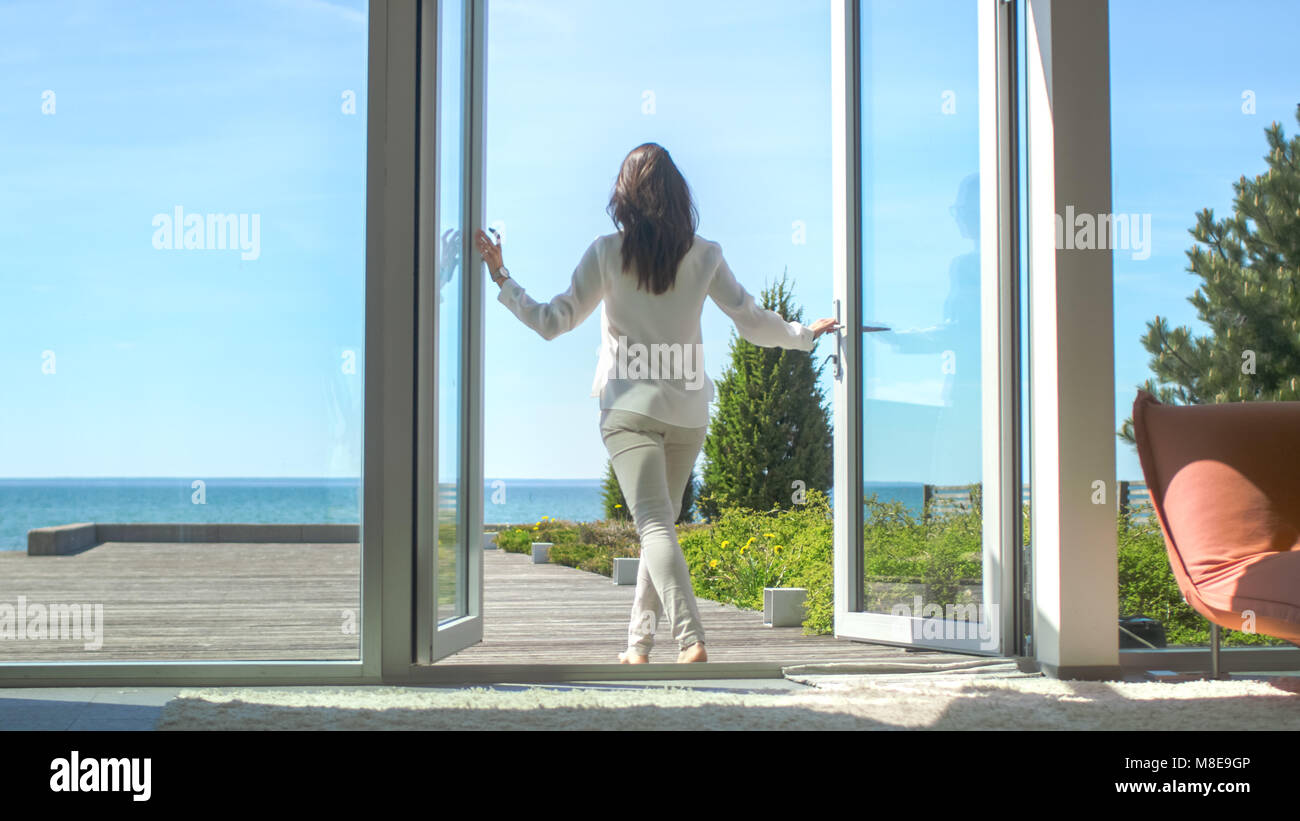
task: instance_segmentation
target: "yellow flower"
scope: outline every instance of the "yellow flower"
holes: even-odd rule
[[[721,546],[724,550],[729,544],[729,540],[725,540],[721,543]]]
[[[750,537],[747,543],[746,542],[746,546],[753,545],[751,544],[755,541],[755,537]]]
[[[777,544],[774,548],[774,552],[778,553],[782,550],[782,546]]]
[[[709,562],[709,567],[712,568],[716,568],[719,564],[719,560],[715,559],[714,559]]]
[[[748,545],[744,545],[740,548],[739,552],[742,556],[748,547]]]
[[[539,528],[536,524],[532,529],[534,530],[538,530]]]
[[[621,508],[624,507],[620,504],[616,503],[615,506],[615,508]]]
[[[765,533],[767,534],[763,534],[765,538],[774,538],[776,534],[772,533]]]
[[[542,518],[542,520],[546,520],[550,517],[544,515]]]

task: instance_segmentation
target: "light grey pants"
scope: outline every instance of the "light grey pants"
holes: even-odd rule
[[[656,625],[666,620],[681,650],[705,639],[685,557],[678,542],[674,524],[680,512],[682,498],[692,468],[704,442],[708,427],[679,427],[645,415],[618,409],[606,409],[601,412],[599,428],[638,532],[641,546],[639,569],[629,629],[629,651],[648,656],[653,644]]]

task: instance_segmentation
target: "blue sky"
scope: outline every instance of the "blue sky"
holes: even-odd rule
[[[626,152],[640,143],[654,140],[667,148],[692,187],[700,215],[699,234],[718,242],[737,277],[754,294],[787,268],[809,319],[831,313],[830,198],[829,5],[814,3],[657,3],[650,7],[604,2],[533,3],[523,1],[491,3],[487,199],[489,219],[506,223],[505,260],[515,278],[535,299],[546,300],[566,289],[577,262],[593,237],[615,230],[605,211],[612,183]],[[488,304],[487,471],[507,476],[602,476],[607,455],[597,432],[598,401],[589,396],[601,326],[598,312],[570,333],[547,343],[495,301]],[[714,305],[706,303],[702,326],[707,372],[716,381],[725,363],[731,324]],[[806,245],[792,241],[796,219],[808,225]],[[821,356],[829,352],[829,338],[818,345]]]
[[[0,476],[355,476],[359,462],[364,246],[366,4],[317,0],[244,0],[218,3],[137,3],[128,17],[114,2],[0,2],[0,315]],[[489,25],[487,217],[506,225],[506,261],[517,280],[539,301],[562,292],[591,238],[614,229],[603,209],[618,165],[630,147],[650,139],[668,147],[693,188],[701,215],[700,234],[721,243],[733,271],[754,294],[787,267],[808,320],[831,313],[829,3],[629,3],[493,0]],[[1204,205],[1227,210],[1234,178],[1263,170],[1263,127],[1276,118],[1293,134],[1300,17],[1287,2],[1221,3],[1128,1],[1111,3],[1114,209],[1151,214],[1154,237],[1149,260],[1116,253],[1117,427],[1147,371],[1139,336],[1154,313],[1190,323],[1193,279],[1183,271],[1193,213]],[[976,251],[949,210],[977,162],[973,9],[965,2],[872,3],[867,42],[872,232],[866,313],[905,330],[970,317],[965,281]],[[596,314],[572,333],[546,343],[493,300],[487,305],[486,470],[489,477],[596,477],[607,456],[596,432],[597,400],[588,396],[600,326]],[[973,377],[962,333],[940,347],[895,349],[874,339],[868,375],[868,479],[963,481],[979,456],[961,386]],[[188,213],[259,214],[260,254],[250,261],[235,250],[156,250],[152,220],[179,205]],[[732,326],[711,304],[703,320],[706,366],[713,380],[721,376]],[[1120,478],[1141,474],[1127,446],[1117,446]],[[944,349],[957,350],[955,377],[944,372]],[[1256,114],[1240,112],[1245,89],[1255,93]],[[44,91],[54,91],[54,114],[42,113]],[[356,114],[343,113],[348,90],[356,93]]]
[[[1201,326],[1188,299],[1200,280],[1186,271],[1191,228],[1198,210],[1210,206],[1220,218],[1231,215],[1232,185],[1243,174],[1251,177],[1266,170],[1264,128],[1278,120],[1288,140],[1297,134],[1295,111],[1300,99],[1300,71],[1297,66],[1296,43],[1300,42],[1300,7],[1284,0],[1252,0],[1228,5],[1202,0],[1188,2],[1117,0],[1110,3],[1113,209],[1116,213],[1151,213],[1152,237],[1151,256],[1143,261],[1121,252],[1114,253],[1115,302],[1116,420],[1128,418],[1137,387],[1150,376],[1148,354],[1139,341],[1155,314],[1168,318],[1173,325]],[[1117,449],[1117,472],[1122,479],[1142,476],[1133,448],[1121,443]],[[1243,113],[1244,91],[1254,92],[1255,114]]]
[[[22,3],[0,4],[0,221],[3,275],[0,279],[1,476],[206,476],[355,475],[358,463],[360,376],[342,373],[344,350],[362,351],[363,327],[365,119],[341,113],[342,90],[365,91],[365,16],[360,7],[311,2],[140,3],[128,15],[112,2]],[[247,262],[234,250],[156,250],[152,219],[178,205],[188,212],[261,214],[260,257]],[[54,114],[42,114],[43,92],[54,91]],[[53,351],[53,373],[44,373],[45,351]]]

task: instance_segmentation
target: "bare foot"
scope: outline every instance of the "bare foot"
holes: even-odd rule
[[[618,653],[619,662],[625,664],[639,664],[648,663],[648,655],[641,655],[629,650]]]
[[[703,642],[698,642],[686,648],[680,652],[677,661],[681,663],[706,662],[707,656]]]

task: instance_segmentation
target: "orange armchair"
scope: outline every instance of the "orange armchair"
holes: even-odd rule
[[[1212,623],[1212,674],[1219,676],[1218,627],[1252,631],[1300,643],[1300,402],[1250,402],[1185,406],[1163,405],[1147,392],[1140,390],[1133,406],[1133,426],[1140,462],[1178,586],[1189,604]]]

